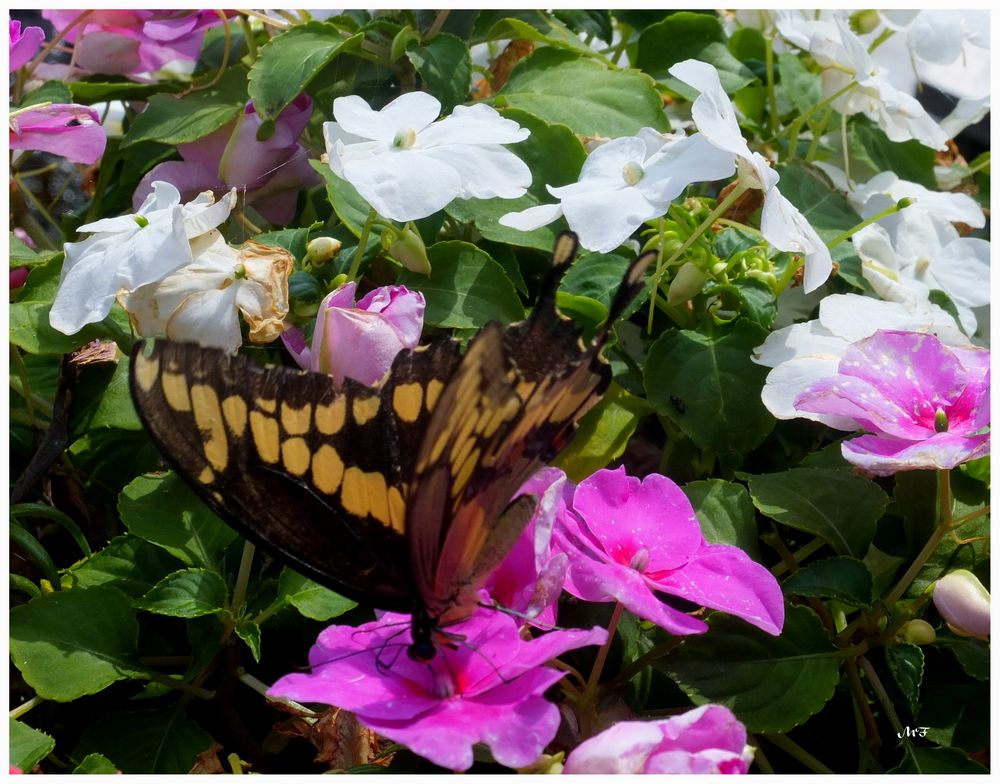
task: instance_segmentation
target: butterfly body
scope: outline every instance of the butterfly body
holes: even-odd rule
[[[506,555],[532,515],[534,500],[524,496],[511,501],[520,486],[567,443],[580,419],[597,401],[610,382],[610,370],[599,354],[606,331],[584,346],[575,325],[555,308],[555,288],[576,247],[574,239],[565,234],[535,310],[527,320],[509,327],[490,323],[462,348],[448,337],[398,355],[385,379],[372,388],[349,379],[338,390],[328,376],[281,367],[260,368],[248,359],[191,344],[153,341],[138,344],[132,353],[131,386],[138,413],[164,457],[220,516],[316,581],[351,598],[385,610],[413,613],[411,657],[424,661],[434,657],[434,629],[467,616],[475,609],[481,584]],[[636,294],[645,264],[635,264],[621,286],[609,323]]]

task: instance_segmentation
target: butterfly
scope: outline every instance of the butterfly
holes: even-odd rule
[[[512,325],[488,324],[470,340],[463,354],[460,342],[446,336],[398,354],[382,382],[370,387],[349,379],[338,390],[329,376],[282,367],[260,367],[250,359],[193,344],[154,340],[137,343],[131,355],[130,386],[138,414],[163,457],[219,516],[312,579],[348,597],[380,609],[412,613],[410,658],[427,662],[435,656],[435,631],[470,615],[477,608],[479,588],[513,546],[534,513],[532,496],[513,497],[523,483],[568,443],[581,417],[596,404],[611,381],[610,367],[600,354],[609,330],[643,286],[643,274],[654,254],[639,257],[629,268],[612,301],[607,320],[587,344],[575,324],[556,309],[557,286],[576,253],[576,235],[560,235],[536,306],[528,319]]]

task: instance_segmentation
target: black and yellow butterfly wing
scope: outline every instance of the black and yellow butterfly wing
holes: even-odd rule
[[[461,353],[456,342],[445,338],[417,350],[400,352],[382,384],[372,389],[349,380],[337,391],[325,375],[280,368],[259,368],[247,359],[192,345],[156,341],[138,345],[132,354],[131,389],[141,418],[164,456],[214,510],[253,539],[291,560],[303,573],[348,596],[386,610],[418,611],[436,623],[470,613],[476,589],[506,554],[532,515],[532,499],[510,500],[520,486],[567,443],[580,417],[595,404],[610,381],[610,370],[600,355],[607,328],[636,294],[649,256],[636,262],[622,283],[606,326],[585,346],[574,323],[559,314],[554,302],[559,281],[575,250],[575,238],[562,236],[539,302],[529,319],[513,326],[487,325]]]

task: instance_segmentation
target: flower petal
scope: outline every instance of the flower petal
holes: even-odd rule
[[[417,220],[428,216],[443,208],[462,191],[462,178],[457,170],[416,150],[394,149],[363,161],[343,160],[344,176],[380,215],[398,221]]]
[[[919,469],[950,469],[960,464],[990,454],[989,433],[975,436],[964,436],[952,433],[938,433],[920,442],[873,435],[866,435],[846,441],[842,444],[842,453],[845,459],[869,473],[878,476],[888,476],[899,471]]]
[[[390,145],[400,130],[409,129],[419,132],[437,119],[441,110],[440,102],[428,93],[418,91],[403,94],[378,111],[373,110],[363,98],[354,95],[335,98],[333,106],[333,113],[336,121],[343,130],[360,138],[376,140]]]

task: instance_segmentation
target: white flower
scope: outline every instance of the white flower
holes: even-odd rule
[[[894,234],[876,224],[865,227],[851,238],[863,264],[861,273],[883,299],[903,303],[928,301],[930,290],[944,290],[956,307],[962,327],[969,334],[974,334],[978,322],[971,309],[990,304],[990,243],[982,239],[961,237],[951,224],[933,221],[923,215],[921,211],[908,208],[897,214],[900,219]]]
[[[935,334],[944,344],[955,346],[971,346],[970,342],[957,327],[953,318],[942,309],[927,302],[888,302],[856,294],[833,294],[825,297],[820,303],[818,319],[785,327],[770,334],[762,345],[755,348],[752,357],[754,362],[771,368],[761,395],[764,404],[777,419],[809,418],[839,429],[854,430],[854,421],[831,415],[802,412],[793,406],[798,395],[817,380],[837,375],[839,360],[850,344],[870,336],[880,329],[894,329]]]
[[[484,104],[457,106],[451,116],[435,122],[442,109],[438,100],[425,92],[412,92],[399,97],[377,112],[358,96],[339,97],[333,102],[336,121],[323,124],[329,164],[334,173],[351,183],[380,215],[398,221],[416,220],[435,213],[456,198],[516,198],[524,194],[531,181],[531,171],[521,159],[500,145],[523,141],[531,133]]]
[[[783,37],[812,54],[815,60],[823,69],[822,75],[823,95],[828,98],[848,87],[847,91],[834,100],[830,106],[845,115],[863,113],[877,124],[892,141],[901,142],[914,139],[934,149],[944,149],[948,136],[913,96],[894,87],[876,64],[864,43],[851,31],[845,15],[837,13],[832,26],[826,22],[802,22],[786,16],[778,20],[777,26]]]
[[[893,171],[886,171],[872,177],[867,183],[853,187],[847,191],[848,199],[864,218],[869,218],[893,205],[903,198],[910,198],[914,203],[900,212],[880,219],[879,223],[894,233],[902,215],[907,214],[914,215],[912,211],[923,212],[921,220],[928,219],[940,224],[963,223],[974,228],[985,227],[985,216],[983,210],[973,198],[963,193],[932,191],[918,184],[900,179]]]
[[[984,97],[976,98],[962,97],[951,112],[939,123],[947,135],[953,139],[969,126],[979,122],[990,112],[990,95]]]
[[[49,316],[51,326],[65,334],[76,334],[84,325],[105,319],[119,291],[130,292],[143,285],[155,282],[192,259],[190,241],[225,221],[236,201],[236,188],[216,203],[210,191],[203,193],[186,205],[180,205],[180,193],[173,185],[159,180],[136,214],[99,220],[79,227],[81,232],[92,232],[92,236],[80,242],[64,244],[65,259],[59,288]]]
[[[599,252],[607,252],[619,246],[644,222],[665,214],[671,202],[692,182],[720,179],[731,175],[734,169],[732,157],[723,154],[700,134],[686,137],[661,134],[651,128],[644,128],[635,136],[617,138],[601,144],[588,155],[576,183],[559,187],[547,186],[548,192],[560,200],[558,204],[541,205],[502,216],[498,223],[527,232],[552,222],[564,214],[571,229],[578,234],[582,247]]]
[[[888,27],[899,31],[905,36],[908,48],[919,59],[938,64],[951,64],[960,58],[967,43],[986,49],[990,48],[990,15],[988,10],[948,10],[894,11],[881,11],[880,14]]]
[[[288,309],[288,280],[294,265],[293,257],[284,249],[249,241],[238,249],[230,247],[218,231],[212,231],[193,243],[194,259],[159,281],[142,287],[120,299],[142,336],[164,335],[173,340],[195,342],[204,346],[218,347],[235,354],[242,343],[238,314],[242,312],[249,326],[249,336],[252,341],[262,343],[274,340],[283,331],[282,323]]]
[[[805,260],[804,291],[809,292],[817,288],[828,278],[832,268],[832,258],[825,244],[798,209],[777,190],[779,176],[760,153],[751,152],[740,131],[734,107],[723,89],[716,68],[706,63],[691,59],[673,65],[669,70],[672,75],[700,92],[691,109],[696,126],[709,142],[735,158],[742,183],[765,192],[761,220],[761,231],[765,239],[774,247],[784,251],[802,253]]]

